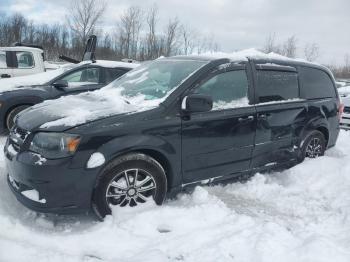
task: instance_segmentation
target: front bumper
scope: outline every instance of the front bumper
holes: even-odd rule
[[[5,160],[8,173],[8,185],[20,203],[31,209],[39,212],[65,214],[70,213],[77,213],[89,211],[91,207],[91,200],[96,178],[99,171],[98,169],[88,169],[74,165],[74,158],[71,157],[62,159],[39,161],[39,157],[37,154],[27,151],[14,154],[13,150],[8,150],[8,141],[4,149],[5,155]],[[29,190],[39,193],[38,199],[29,198],[22,193]]]

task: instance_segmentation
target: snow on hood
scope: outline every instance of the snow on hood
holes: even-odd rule
[[[124,113],[133,113],[148,110],[157,107],[162,100],[163,99],[147,100],[142,95],[129,98],[124,98],[121,94],[123,88],[113,88],[112,86],[108,86],[99,90],[61,98],[54,100],[47,100],[40,104],[34,106],[25,112],[39,112],[45,115],[46,122],[41,125],[40,128],[47,128],[59,126],[64,126],[71,127],[101,118]]]
[[[188,71],[184,70],[183,75],[173,86],[165,87],[170,89],[162,90],[156,87],[157,92],[163,93],[160,97],[139,93],[126,94],[122,91],[128,91],[135,84],[143,82],[150,79],[151,83],[159,83],[150,77],[150,72],[143,72],[149,68],[144,67],[138,68],[127,73],[123,77],[96,91],[83,93],[76,95],[62,97],[55,100],[48,100],[32,107],[19,115],[18,121],[24,123],[34,121],[36,127],[44,128],[59,127],[71,127],[110,116],[128,113],[134,113],[149,110],[157,107],[180,85],[187,79],[205,63],[199,63],[194,65],[194,71]],[[37,116],[41,114],[40,120]],[[131,79],[127,78],[124,77],[131,77]]]

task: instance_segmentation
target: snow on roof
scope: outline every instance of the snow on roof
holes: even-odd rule
[[[43,50],[38,48],[22,46],[16,46],[12,47],[0,47],[0,50],[3,51],[25,51],[36,52],[43,53]]]
[[[192,54],[195,56],[204,56],[206,57],[219,59],[222,58],[227,58],[233,61],[246,61],[249,59],[272,60],[276,60],[301,62],[319,65],[315,63],[311,63],[303,59],[299,58],[294,59],[275,53],[272,52],[267,54],[258,50],[254,48],[249,48],[251,49],[246,49],[229,53],[223,52],[207,52],[199,54]]]
[[[139,66],[141,64],[137,63],[128,63],[119,61],[103,60],[96,60],[96,62],[94,64],[104,67],[114,68],[118,67],[129,68],[135,68]]]

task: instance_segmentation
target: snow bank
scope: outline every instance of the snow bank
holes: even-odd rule
[[[339,95],[340,94],[349,95],[350,93],[350,86],[348,85],[349,86],[345,86],[338,88]]]
[[[136,208],[115,208],[112,216],[107,217],[104,223],[98,223],[85,216],[63,216],[39,215],[26,209],[18,203],[7,187],[5,177],[6,173],[1,152],[0,165],[0,261],[41,261],[116,261],[120,262],[143,261],[161,262],[168,261],[193,261],[208,262],[217,261],[306,262],[310,261],[325,262],[348,262],[350,256],[350,132],[342,131],[337,146],[327,152],[326,156],[313,160],[309,160],[291,169],[279,173],[275,172],[268,175],[257,175],[245,184],[238,183],[225,186],[199,187],[191,194],[182,194],[175,200],[169,200],[162,206],[157,206],[151,202]]]

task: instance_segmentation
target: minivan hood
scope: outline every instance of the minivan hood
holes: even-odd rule
[[[73,127],[103,118],[120,114],[131,114],[136,112],[145,111],[157,107],[161,101],[155,100],[146,100],[141,96],[131,98],[133,99],[126,98],[121,95],[121,90],[116,88],[107,88],[107,87],[100,90],[59,98],[55,100],[48,100],[34,106],[20,113],[16,119],[16,124],[26,130],[30,130],[32,131],[38,129],[57,132],[66,130]]]

